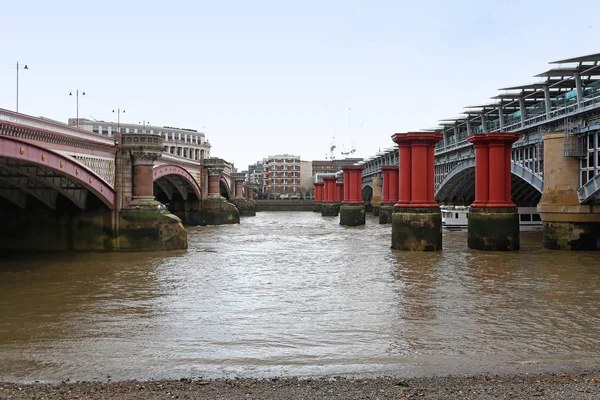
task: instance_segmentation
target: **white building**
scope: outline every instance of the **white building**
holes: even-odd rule
[[[205,134],[192,129],[186,129],[163,126],[161,127],[148,124],[137,124],[100,121],[79,118],[79,128],[84,130],[93,132],[104,136],[113,137],[118,133],[147,133],[160,135],[163,139],[164,151],[168,153],[189,159],[199,161],[210,157],[210,151],[211,145],[205,137]],[[68,125],[73,126],[77,126],[77,118],[69,118]]]

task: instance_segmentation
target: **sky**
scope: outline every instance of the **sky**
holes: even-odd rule
[[[303,160],[327,159],[332,144],[336,144],[335,158],[343,158],[340,152],[355,149],[354,156],[367,157],[394,145],[390,136],[397,132],[416,131],[436,127],[440,119],[458,117],[465,106],[488,103],[498,88],[539,81],[533,76],[552,67],[548,62],[600,51],[600,0],[580,0],[572,4],[553,0],[457,1],[310,0],[294,1],[116,1],[28,1],[3,3],[0,13],[0,109],[16,109],[16,62],[29,68],[19,71],[19,112],[35,116],[42,116],[64,122],[77,115],[77,99],[68,92],[85,91],[87,96],[79,96],[79,117],[116,122],[115,108],[125,109],[120,121],[190,128],[204,132],[212,146],[211,155],[234,163],[238,171],[267,156],[287,153],[301,156]]]

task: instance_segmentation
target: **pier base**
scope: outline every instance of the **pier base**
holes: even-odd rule
[[[365,225],[366,218],[366,214],[364,204],[351,205],[345,204],[340,205],[340,225],[349,226],[354,226]]]
[[[216,225],[235,224],[240,222],[240,213],[234,204],[227,202],[225,198],[221,197],[214,197],[203,200],[201,210],[186,212],[182,219],[185,225],[198,225],[202,226],[211,225]]]
[[[256,216],[256,202],[248,199],[242,198],[236,198],[232,200],[232,202],[238,210],[241,216]]]
[[[442,250],[442,222],[441,213],[438,206],[434,208],[396,208],[392,216],[392,243],[391,247],[398,250],[417,251],[438,251]]]
[[[160,202],[152,200],[146,201],[138,201],[134,200],[129,207],[122,209],[119,214],[119,229],[117,241],[118,245],[117,250],[122,251],[163,251],[187,249],[187,232],[183,226],[180,218],[166,210],[166,208]]]
[[[391,224],[392,222],[392,215],[394,212],[394,205],[392,204],[381,204],[381,205],[379,209],[379,224]]]
[[[321,212],[322,208],[322,202],[314,201],[312,211],[315,212]]]
[[[543,222],[543,247],[547,249],[560,250],[589,251],[595,251],[600,250],[600,223],[596,222]]]
[[[512,251],[519,250],[520,246],[519,215],[516,207],[498,208],[485,208],[471,207],[468,217],[468,247],[472,249],[490,251]]]
[[[324,202],[322,203],[321,212],[322,216],[337,216],[339,215],[340,207],[340,203],[334,203]]]

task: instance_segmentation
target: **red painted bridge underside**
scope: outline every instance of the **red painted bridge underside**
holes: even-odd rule
[[[172,175],[177,175],[184,178],[192,187],[198,199],[202,199],[201,193],[202,192],[200,187],[192,175],[185,169],[181,167],[174,165],[155,165],[153,168],[153,181],[156,181],[161,178],[165,176]]]
[[[111,186],[88,167],[64,156],[42,147],[10,137],[0,136],[0,158],[7,158],[16,160],[42,167],[48,168],[68,178],[84,187],[100,199],[108,208],[113,209],[115,208],[116,193],[113,187]]]

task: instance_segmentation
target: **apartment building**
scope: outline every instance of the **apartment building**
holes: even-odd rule
[[[270,194],[300,193],[301,181],[301,164],[300,155],[282,154],[268,157],[262,160],[264,165],[263,182],[264,191]]]

